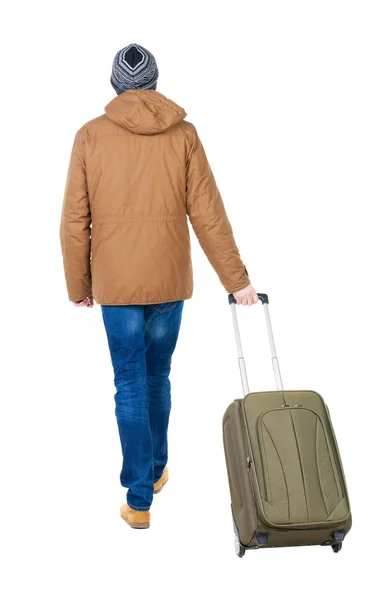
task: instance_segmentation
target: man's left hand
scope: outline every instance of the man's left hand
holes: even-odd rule
[[[74,306],[79,307],[85,307],[92,308],[94,305],[94,301],[92,296],[89,296],[87,297],[81,301],[75,302],[73,302]]]

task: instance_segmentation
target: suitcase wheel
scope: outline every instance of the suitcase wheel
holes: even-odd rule
[[[332,548],[335,553],[338,553],[342,548],[342,542],[340,542],[338,543],[332,544]]]
[[[241,544],[239,539],[237,535],[235,535],[235,541],[234,539],[235,547],[235,551],[238,557],[243,557],[245,553],[245,549]]]

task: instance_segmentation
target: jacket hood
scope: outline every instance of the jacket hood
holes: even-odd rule
[[[153,90],[131,90],[122,93],[113,99],[110,103],[106,105],[105,110],[107,117],[117,124],[137,134],[151,135],[161,133],[169,129],[183,120],[186,115],[185,110],[158,92]]]

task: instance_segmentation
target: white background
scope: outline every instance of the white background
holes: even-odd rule
[[[247,597],[306,599],[349,594],[372,595],[375,544],[376,318],[376,179],[377,129],[376,44],[377,9],[375,1],[207,1],[77,2],[18,2],[2,20],[2,162],[5,167],[1,181],[1,345],[1,543],[3,551],[1,584],[4,598],[75,599]],[[119,482],[121,453],[114,413],[113,377],[100,310],[76,309],[67,301],[58,234],[62,198],[73,136],[83,123],[99,115],[115,94],[109,82],[112,61],[117,50],[133,41],[155,53],[160,71],[158,90],[185,108],[201,137],[225,202],[239,248],[256,290],[268,293],[284,387],[319,390],[331,409],[348,483],[355,523],[340,555],[321,547],[249,551],[242,560],[235,556],[221,429],[222,413],[241,392],[231,320],[226,294],[194,238],[195,296],[186,305],[172,373],[173,406],[170,431],[170,483],[152,506],[152,525],[148,531],[133,531],[119,518],[119,507],[126,495]],[[252,390],[275,388],[261,306],[239,310]]]

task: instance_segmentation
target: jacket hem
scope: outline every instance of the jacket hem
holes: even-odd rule
[[[136,302],[134,301],[110,302],[103,302],[98,299],[94,298],[94,300],[97,304],[105,306],[113,306],[136,305],[149,305],[160,304],[170,302],[174,302],[187,300],[192,298],[193,294],[192,293],[189,295],[183,295],[182,297],[178,297],[167,299],[158,299],[151,301]]]

